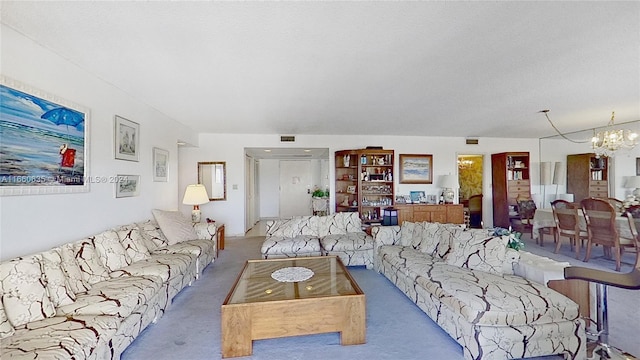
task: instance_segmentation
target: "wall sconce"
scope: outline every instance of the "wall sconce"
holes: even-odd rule
[[[183,200],[183,204],[188,205],[193,205],[192,216],[192,222],[200,222],[201,218],[201,212],[198,206],[209,202],[209,197],[207,193],[206,188],[201,184],[193,184],[187,186],[184,196]]]

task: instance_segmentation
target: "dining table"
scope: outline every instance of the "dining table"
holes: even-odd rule
[[[552,229],[551,234],[555,230],[556,224],[553,216],[553,212],[551,208],[540,208],[535,210],[532,226],[532,238],[538,240],[541,246],[543,246],[543,240],[542,231],[546,228]],[[627,238],[633,238],[627,216],[616,215],[616,224],[620,237]],[[580,229],[586,231],[586,220],[583,215],[580,218]],[[583,214],[581,209],[579,209],[580,214]]]

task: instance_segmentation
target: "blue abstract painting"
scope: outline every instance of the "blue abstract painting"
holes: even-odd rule
[[[87,112],[2,84],[0,90],[0,188],[13,187],[64,187],[75,186],[84,187],[86,180],[86,155],[85,148],[87,144],[86,123]]]

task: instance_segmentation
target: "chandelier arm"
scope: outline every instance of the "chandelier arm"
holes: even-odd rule
[[[544,110],[540,112],[543,112],[548,121],[552,127],[558,134],[559,135],[566,140],[570,141],[570,142],[579,144],[582,143],[586,143],[591,142],[587,140],[583,141],[578,141],[571,139],[567,137],[562,133],[558,130],[558,129],[552,122],[548,116],[548,110]]]

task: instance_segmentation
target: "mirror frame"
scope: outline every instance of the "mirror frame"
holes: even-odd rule
[[[198,162],[198,184],[203,184],[207,189],[209,196],[209,201],[226,201],[227,196],[226,171],[226,162],[220,161],[216,161],[212,162]],[[222,165],[222,169],[223,175],[222,173],[223,187],[223,197],[214,198],[212,197],[211,184],[207,185],[202,182],[203,167],[209,165]]]

